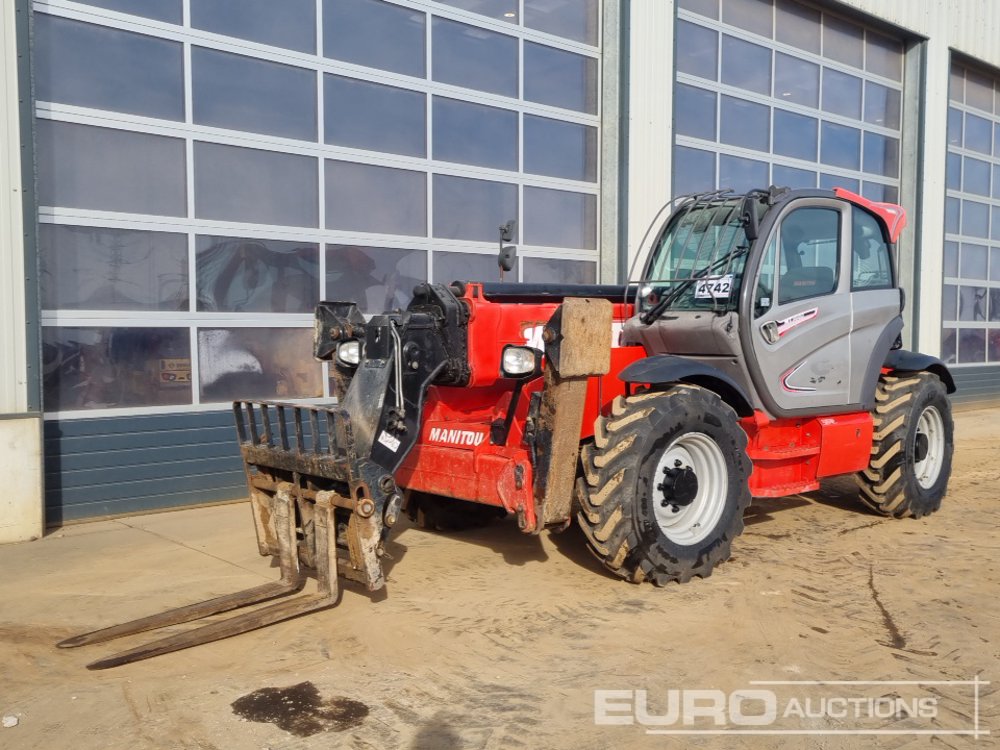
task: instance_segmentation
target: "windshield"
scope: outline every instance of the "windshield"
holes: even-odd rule
[[[666,301],[669,309],[699,309],[722,310],[735,308],[748,245],[741,217],[744,195],[721,194],[690,201],[679,208],[670,221],[654,249],[644,278],[640,284],[639,310],[648,310]],[[760,201],[753,201],[754,208],[760,211]]]

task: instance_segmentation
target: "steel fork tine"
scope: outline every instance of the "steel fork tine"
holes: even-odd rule
[[[319,591],[315,594],[284,601],[218,622],[212,623],[187,632],[163,638],[88,664],[88,669],[95,670],[109,668],[206,643],[250,631],[304,614],[328,608],[338,603],[339,591],[335,535],[336,531],[333,506],[327,499],[317,500],[315,517],[316,531],[316,565]],[[297,555],[293,548],[292,555]]]
[[[173,609],[164,612],[70,638],[56,644],[61,648],[71,648],[103,642],[124,636],[190,621],[291,594],[301,589],[305,581],[300,574],[295,539],[295,520],[292,504],[294,500],[290,485],[286,483],[278,489],[274,510],[276,530],[279,538],[279,561],[282,579],[246,590]]]

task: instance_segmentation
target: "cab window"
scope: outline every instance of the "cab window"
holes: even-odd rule
[[[773,303],[773,296],[775,285],[775,260],[777,244],[777,237],[772,237],[762,259],[757,279],[757,285],[754,297],[754,318],[759,317],[769,310]]]
[[[885,239],[881,223],[872,215],[856,205],[853,209],[852,228],[852,290],[888,289],[893,287],[892,272],[888,244]]]
[[[778,276],[778,304],[785,304],[812,297],[830,294],[836,290],[839,276],[840,258],[840,212],[834,209],[810,207],[793,210],[781,221],[777,239],[780,250]]]

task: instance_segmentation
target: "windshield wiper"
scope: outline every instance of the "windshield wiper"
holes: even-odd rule
[[[661,316],[680,295],[696,281],[703,278],[723,264],[731,261],[748,251],[749,246],[739,245],[706,267],[686,279],[680,281],[676,287],[670,291],[653,307],[641,315],[640,319],[644,324],[649,325]]]

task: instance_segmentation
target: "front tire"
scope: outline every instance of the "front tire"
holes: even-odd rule
[[[939,509],[950,476],[953,450],[953,420],[945,388],[940,379],[931,373],[922,372],[904,376],[884,375],[877,385],[872,454],[869,468],[857,475],[862,499],[866,505],[881,515],[897,518],[921,518]]]
[[[598,417],[593,444],[586,444],[581,451],[582,476],[577,480],[578,519],[593,552],[613,573],[637,583],[648,580],[658,585],[689,581],[693,576],[708,577],[717,564],[729,558],[732,542],[743,530],[743,512],[750,503],[749,480],[751,465],[746,453],[747,438],[734,411],[712,391],[685,383],[661,392],[650,392],[614,400],[610,417]]]

